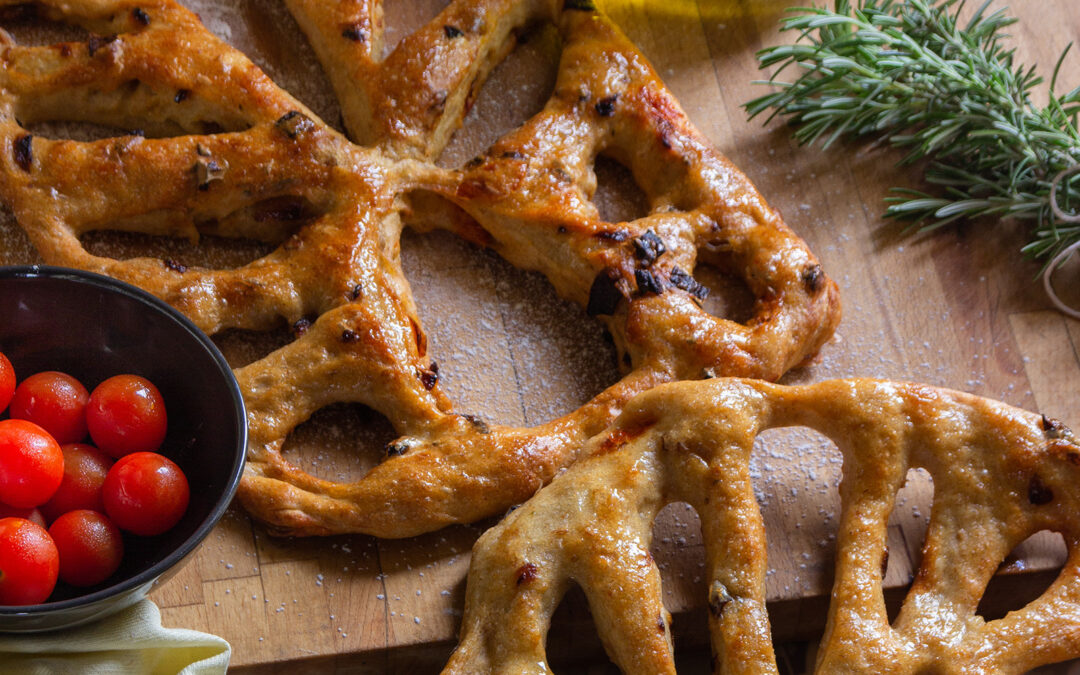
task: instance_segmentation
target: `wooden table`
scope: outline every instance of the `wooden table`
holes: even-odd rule
[[[906,236],[880,216],[889,185],[918,185],[916,171],[894,169],[897,154],[866,144],[841,145],[827,152],[798,148],[783,125],[748,121],[740,105],[764,91],[754,57],[757,48],[791,39],[776,32],[786,2],[762,0],[606,0],[606,9],[649,57],[697,125],[745,172],[809,244],[841,287],[845,319],[815,363],[787,375],[786,383],[859,375],[914,380],[978,393],[1080,425],[1080,324],[1053,311],[1034,280],[1039,266],[1017,256],[1024,239],[1019,225],[967,224],[930,237]],[[234,507],[182,572],[154,592],[166,624],[213,632],[230,640],[237,672],[436,672],[451,648],[460,618],[470,545],[489,522],[396,542],[356,536],[293,540],[273,538]],[[460,409],[502,423],[534,424],[571,409],[617,378],[612,349],[584,312],[559,300],[546,282],[445,234],[408,234],[402,243],[406,265],[446,388]],[[764,433],[753,471],[769,535],[768,589],[775,633],[782,639],[810,636],[824,624],[838,507],[839,454],[829,441],[805,429]],[[247,53],[327,120],[338,121],[337,106],[295,25],[277,2],[196,3],[206,24]],[[532,32],[493,77],[442,162],[459,163],[537,109],[549,92],[558,43],[551,29]],[[393,434],[384,419],[361,409],[337,408],[320,413],[290,441],[289,456],[319,476],[356,476]],[[693,512],[678,504],[663,513],[656,544],[679,645],[704,645],[702,547]],[[1047,76],[1059,52],[1080,30],[1080,13],[1071,10],[1073,0],[1013,3],[1021,22],[1011,30],[1024,62],[1037,62]],[[916,566],[933,490],[924,475],[913,474],[889,525],[890,561],[886,581],[897,601]],[[1017,550],[987,603],[987,614],[1013,607],[1045,585],[1064,556],[1060,539],[1043,532]],[[553,655],[566,659],[599,654],[581,594],[571,594],[559,612],[551,643]],[[638,201],[621,167],[604,164],[598,201],[614,219],[633,216]],[[439,0],[404,0],[387,9],[392,33],[398,36],[435,14]],[[37,260],[8,217],[0,227],[0,264]],[[716,311],[738,311],[739,291],[714,278]],[[1080,263],[1058,275],[1074,300],[1080,300]],[[218,337],[231,359],[242,363],[244,335]],[[1063,68],[1062,81],[1080,84],[1080,56],[1074,54]]]

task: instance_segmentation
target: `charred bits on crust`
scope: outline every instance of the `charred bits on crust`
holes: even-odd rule
[[[341,36],[349,40],[355,42],[365,42],[367,38],[367,34],[362,25],[358,23],[353,24],[347,24],[342,26]]]
[[[710,289],[697,281],[690,275],[677,266],[673,266],[671,270],[669,278],[673,286],[677,287],[702,300],[708,297]]]
[[[598,115],[602,117],[610,117],[614,115],[615,105],[618,99],[618,95],[616,94],[602,98],[595,106],[595,109]]]
[[[190,89],[182,89],[184,88],[178,90],[174,97],[174,103],[182,103],[190,97],[191,93]]]
[[[708,600],[709,610],[713,617],[719,618],[727,604],[733,600],[732,596],[728,592],[725,586],[720,581],[713,581],[710,588]]]
[[[815,263],[804,269],[801,275],[801,279],[810,293],[817,293],[824,286],[824,274],[820,264]]]
[[[150,23],[150,16],[142,9],[137,7],[132,10],[132,16],[136,23],[142,26],[148,26]]]
[[[1044,505],[1049,503],[1054,500],[1054,495],[1053,491],[1050,487],[1045,485],[1039,476],[1035,473],[1030,480],[1028,488],[1028,496],[1029,502],[1033,505]]]
[[[623,296],[616,283],[617,274],[615,270],[605,269],[596,276],[590,290],[586,311],[588,316],[609,315],[614,314]]]
[[[659,294],[663,293],[664,287],[662,281],[655,275],[651,271],[643,269],[635,269],[635,278],[639,293],[644,294]]]
[[[291,139],[295,139],[300,135],[313,130],[316,124],[308,117],[304,114],[298,111],[290,111],[284,115],[275,122],[275,126],[284,133]]]
[[[436,385],[438,381],[438,365],[433,362],[428,369],[418,370],[417,374],[422,384],[426,390],[432,390]]]
[[[204,152],[200,145],[197,149],[198,155],[194,168],[196,176],[197,188],[201,191],[207,191],[212,182],[223,180],[229,164],[223,160],[219,161],[203,153]]]
[[[341,341],[346,344],[358,342],[361,338],[358,333],[350,329],[346,329],[342,331],[341,337]]]
[[[516,585],[520,586],[535,580],[538,576],[538,569],[536,565],[532,563],[525,563],[516,570],[515,577]]]
[[[93,57],[100,48],[109,44],[117,40],[117,35],[105,36],[95,36],[90,37],[87,43],[89,57]]]
[[[630,234],[629,230],[623,228],[619,228],[614,230],[601,230],[595,233],[595,236],[600,239],[618,242],[622,242],[629,238]]]
[[[386,445],[384,449],[384,455],[388,457],[399,456],[404,455],[409,448],[408,444],[404,442],[391,442]]]
[[[460,29],[451,25],[444,25],[443,29],[445,36],[449,39],[453,39],[462,37],[465,33]]]
[[[650,228],[643,234],[637,237],[632,240],[636,256],[645,266],[650,266],[666,251],[666,247],[662,239]]]
[[[188,270],[187,266],[176,260],[169,258],[163,261],[164,265],[169,269],[175,272],[180,273],[184,273]]]
[[[293,332],[298,336],[302,336],[309,329],[312,324],[312,320],[303,316],[292,325]]]
[[[490,433],[490,429],[486,422],[474,415],[470,414],[460,414],[460,416],[470,423],[479,434],[486,434]]]
[[[29,172],[33,163],[32,144],[33,136],[30,134],[24,134],[13,141],[13,155],[15,163],[24,171]]]
[[[1044,414],[1041,419],[1042,428],[1047,439],[1051,440],[1055,440],[1063,438],[1068,435],[1069,431],[1067,427],[1060,421],[1049,417]]]

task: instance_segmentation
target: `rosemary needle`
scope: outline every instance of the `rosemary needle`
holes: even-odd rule
[[[903,163],[928,159],[925,180],[937,188],[933,194],[907,188],[893,188],[885,215],[910,220],[923,230],[933,230],[963,218],[1011,217],[1031,222],[1029,241],[1021,250],[1030,257],[1051,260],[1080,241],[1080,137],[1075,116],[1080,108],[1080,87],[1060,96],[1054,86],[1066,49],[1053,71],[1048,104],[1041,108],[1031,101],[1032,90],[1044,80],[1030,67],[1014,64],[1014,50],[1003,45],[1003,29],[1017,21],[1002,10],[990,12],[988,0],[961,26],[962,1],[947,0],[835,0],[834,9],[795,8],[782,24],[782,31],[798,31],[797,43],[763,49],[757,55],[762,68],[778,67],[767,82],[776,89],[744,105],[752,118],[771,109],[768,120],[778,115],[788,118],[800,143],[829,145],[841,137],[876,137],[907,151]],[[780,80],[780,74],[790,65],[801,71],[793,83]]]

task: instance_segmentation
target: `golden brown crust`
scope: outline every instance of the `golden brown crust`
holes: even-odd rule
[[[1080,445],[1064,426],[986,398],[922,385],[860,379],[787,387],[753,379],[664,384],[634,399],[613,425],[583,446],[582,459],[477,541],[469,574],[461,642],[444,673],[547,673],[544,646],[551,615],[571,579],[583,586],[607,652],[625,673],[674,673],[668,616],[663,607],[659,571],[648,553],[656,514],[669,502],[686,501],[699,513],[705,545],[710,630],[717,674],[777,672],[765,606],[765,532],[750,480],[749,457],[757,434],[768,428],[797,425],[815,428],[835,441],[844,457],[835,579],[827,628],[818,657],[817,673],[1017,673],[1080,655],[1080,495]],[[934,505],[919,570],[898,618],[890,628],[882,591],[882,561],[886,551],[887,522],[897,494],[912,467],[926,468],[934,480]],[[1027,537],[1046,528],[1063,534],[1070,556],[1058,580],[1039,599],[999,620],[986,621],[976,613],[984,588],[1006,555]]]
[[[840,319],[836,288],[804,244],[739,173],[692,126],[640,53],[588,2],[458,0],[380,61],[381,5],[373,0],[288,3],[339,92],[347,126],[359,146],[327,126],[240,54],[211,35],[190,12],[167,0],[51,0],[41,5],[56,18],[74,21],[97,35],[88,42],[40,47],[2,46],[0,78],[0,193],[47,262],[98,271],[135,283],[166,299],[211,334],[229,328],[263,329],[315,316],[312,326],[292,343],[237,371],[249,413],[250,445],[240,498],[253,515],[281,531],[302,535],[356,531],[396,538],[494,514],[528,497],[574,459],[574,448],[607,425],[631,396],[662,382],[712,373],[774,379],[819,350]],[[604,320],[629,363],[627,376],[580,409],[538,428],[503,428],[455,415],[438,385],[397,251],[405,212],[411,224],[447,228],[492,247],[517,266],[542,271],[560,293]],[[556,92],[544,110],[461,170],[441,169],[431,163],[457,127],[474,91],[519,30],[532,21],[557,20],[565,45]],[[388,446],[389,458],[358,482],[343,484],[314,478],[285,460],[279,452],[290,431],[321,407],[337,401],[356,401],[382,412],[403,436]],[[116,260],[89,254],[79,242],[83,233],[112,228],[197,239],[202,233],[255,238],[277,246],[270,254],[235,269],[207,270],[151,258]],[[650,215],[625,223],[604,223],[590,200],[596,184],[591,168],[598,153],[612,155],[631,169],[650,201]],[[743,278],[757,299],[754,318],[746,325],[713,317],[701,308],[692,274],[701,256]],[[19,123],[72,118],[180,136],[154,139],[131,135],[87,143],[31,137]]]

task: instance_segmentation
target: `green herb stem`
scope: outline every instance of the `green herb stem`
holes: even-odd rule
[[[1033,68],[1014,64],[1014,50],[1003,45],[1003,29],[1017,21],[1002,10],[989,12],[989,0],[961,27],[962,0],[860,0],[855,6],[848,0],[835,0],[834,9],[794,8],[781,30],[799,32],[797,43],[769,48],[757,53],[761,68],[776,68],[768,82],[775,90],[744,105],[751,118],[769,111],[768,120],[778,115],[788,119],[800,144],[822,143],[826,147],[844,137],[876,137],[906,151],[902,164],[928,159],[925,180],[938,188],[935,195],[907,188],[893,188],[885,215],[910,221],[923,230],[935,229],[959,220],[984,216],[1009,217],[1031,221],[1029,242],[1021,249],[1027,256],[1050,259],[1080,239],[1080,173],[1070,170],[1080,162],[1080,141],[1075,117],[1080,109],[1080,87],[1060,97],[1054,91],[1065,50],[1054,69],[1048,105],[1039,108],[1031,99],[1032,90],[1044,81]],[[790,65],[800,70],[792,83],[779,78]]]

